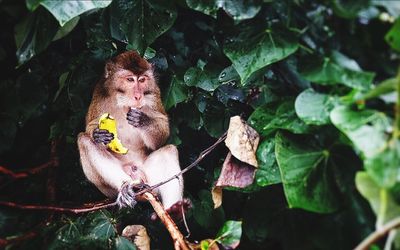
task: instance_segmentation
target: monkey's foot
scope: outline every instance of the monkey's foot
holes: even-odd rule
[[[179,222],[182,221],[183,217],[183,213],[186,213],[191,207],[192,209],[192,203],[189,198],[185,198],[181,201],[179,201],[167,209],[166,208],[166,212],[170,215],[172,219]],[[155,221],[158,218],[155,212],[151,216],[151,220]]]
[[[137,184],[132,184],[126,183],[124,184],[123,184],[121,189],[117,197],[117,205],[121,208],[125,207],[129,207],[133,208],[137,203],[136,196],[136,190],[140,189]],[[138,184],[141,185],[143,184]]]

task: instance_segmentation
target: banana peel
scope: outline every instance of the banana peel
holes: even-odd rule
[[[109,113],[105,113],[100,117],[99,122],[99,129],[103,129],[106,130],[114,135],[114,139],[108,144],[107,145],[109,149],[116,153],[121,154],[126,154],[128,151],[128,149],[124,147],[120,140],[119,139],[117,133],[116,121]]]

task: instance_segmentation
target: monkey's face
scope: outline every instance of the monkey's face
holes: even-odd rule
[[[117,106],[125,106],[137,108],[140,108],[144,106],[153,106],[155,100],[159,94],[159,90],[156,84],[152,73],[150,70],[146,71],[139,75],[137,75],[132,72],[128,70],[121,69],[115,73],[114,78],[117,102]]]

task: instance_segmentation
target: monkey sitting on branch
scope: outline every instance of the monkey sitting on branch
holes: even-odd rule
[[[117,198],[117,202],[120,207],[132,207],[136,204],[135,195],[133,191],[137,184],[155,185],[179,173],[180,168],[177,148],[173,145],[164,145],[169,135],[169,121],[161,100],[159,87],[156,82],[152,65],[135,51],[127,51],[115,57],[106,63],[104,75],[95,87],[91,103],[86,116],[86,131],[79,134],[78,143],[81,163],[86,177],[104,194],[110,198]],[[163,205],[169,214],[179,217],[182,210],[190,206],[190,201],[182,198],[183,194],[183,178],[179,177],[166,183],[155,190],[160,196]],[[99,128],[99,119],[106,113],[115,118],[117,135],[128,152],[124,154],[112,151],[108,145],[115,139],[115,135],[107,130]]]

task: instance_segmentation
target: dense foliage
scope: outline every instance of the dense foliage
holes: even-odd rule
[[[106,60],[122,51],[136,49],[156,66],[164,104],[170,116],[172,135],[169,142],[179,145],[181,166],[186,166],[227,129],[230,116],[241,115],[259,132],[261,139],[257,154],[259,164],[254,183],[242,190],[236,189],[224,190],[223,206],[214,210],[210,191],[219,174],[227,149],[221,146],[185,176],[185,194],[193,201],[194,207],[187,215],[192,241],[222,236],[220,229],[235,225],[228,240],[235,241],[241,236],[240,249],[351,249],[379,226],[400,215],[400,109],[396,107],[400,78],[395,78],[399,63],[400,37],[400,8],[398,1],[289,0],[285,1],[216,1],[181,0],[175,1],[137,0],[71,1],[29,0],[24,1],[2,0],[0,4],[0,62],[2,75],[0,85],[0,165],[16,172],[37,166],[49,159],[51,141],[58,141],[59,166],[28,177],[14,180],[8,175],[0,176],[1,199],[26,204],[57,204],[65,206],[76,206],[103,199],[102,194],[86,180],[80,166],[76,142],[76,135],[84,129],[84,119],[94,85],[101,75]],[[155,249],[170,249],[172,245],[167,232],[160,223],[148,221],[152,211],[147,204],[140,204],[133,210],[103,210],[81,215],[55,214],[49,219],[46,212],[28,211],[2,207],[0,211],[0,236],[4,239],[20,236],[33,229],[39,234],[10,248],[35,249],[133,249],[131,243],[119,236],[121,228],[128,224],[142,224],[146,226]],[[55,184],[55,197],[49,198],[49,185]],[[388,240],[400,249],[400,236]],[[381,240],[375,249],[383,249],[386,240]]]

